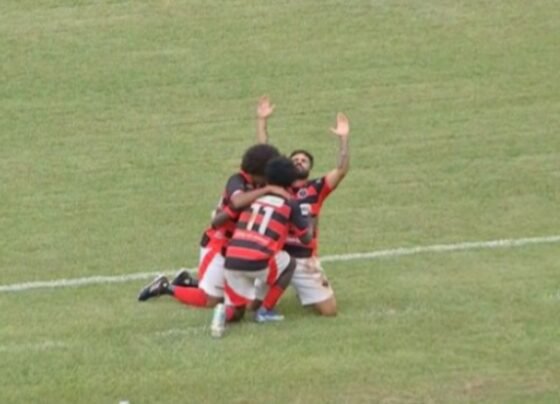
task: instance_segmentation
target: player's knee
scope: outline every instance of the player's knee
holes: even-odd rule
[[[333,317],[337,316],[337,310],[336,306],[331,306],[327,307],[321,307],[317,308],[317,313],[322,316],[327,317]]]
[[[319,315],[327,317],[333,317],[337,315],[337,309],[336,300],[334,296],[322,302],[318,303],[314,305],[316,311]]]

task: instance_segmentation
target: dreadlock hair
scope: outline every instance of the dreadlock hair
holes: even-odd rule
[[[271,145],[265,144],[258,144],[253,146],[252,146],[246,150],[242,158],[241,169],[249,175],[258,176],[264,176],[266,164],[272,159],[280,155],[280,154],[277,148]]]

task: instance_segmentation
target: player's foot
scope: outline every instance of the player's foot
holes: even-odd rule
[[[171,284],[175,286],[192,287],[197,287],[198,285],[198,280],[192,277],[190,273],[186,270],[184,269],[180,269],[175,276],[171,283]]]
[[[271,322],[275,322],[284,320],[284,316],[280,314],[274,310],[266,310],[265,308],[261,307],[256,311],[255,316],[255,321],[259,323]]]
[[[145,301],[153,297],[156,297],[162,294],[170,294],[170,284],[168,279],[164,275],[160,275],[154,279],[151,283],[144,287],[140,292],[138,296],[138,301]]]

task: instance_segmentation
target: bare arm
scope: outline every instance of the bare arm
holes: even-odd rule
[[[285,189],[278,186],[268,185],[267,186],[250,191],[237,193],[231,198],[230,205],[234,210],[238,210],[244,208],[248,206],[260,197],[269,193],[274,193],[287,199],[291,198],[291,195]]]
[[[257,107],[257,143],[262,144],[267,144],[269,139],[267,129],[267,120],[272,114],[274,110],[275,106],[270,103],[270,99],[266,96],[262,96],[259,100]]]
[[[349,121],[345,114],[341,113],[337,113],[337,126],[330,129],[339,139],[338,163],[336,168],[327,173],[326,178],[326,182],[331,189],[335,189],[346,175],[349,169],[349,163],[350,159],[349,152],[349,131],[350,133]]]
[[[229,219],[229,215],[225,212],[224,211],[220,211],[215,214],[212,220],[211,225],[213,228],[218,228],[225,224]]]

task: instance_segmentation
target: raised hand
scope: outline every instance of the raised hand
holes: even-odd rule
[[[344,113],[339,112],[337,115],[336,123],[336,127],[333,127],[330,129],[332,133],[336,134],[337,136],[344,137],[348,136],[350,131],[349,121],[347,117]]]
[[[261,119],[266,119],[271,116],[274,110],[275,106],[275,105],[271,104],[270,100],[268,96],[261,96],[258,102],[257,109],[257,117]]]

